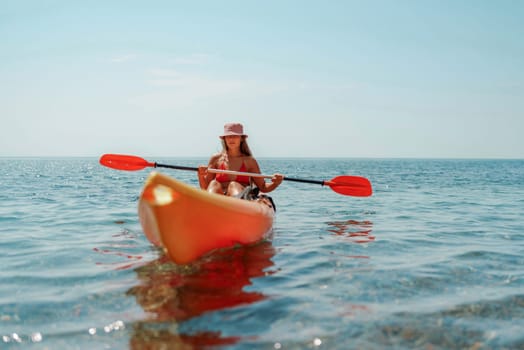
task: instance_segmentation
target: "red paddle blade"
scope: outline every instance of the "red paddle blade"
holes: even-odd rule
[[[325,182],[325,185],[328,185],[334,191],[340,194],[352,196],[365,197],[372,195],[372,187],[370,182],[367,178],[356,176],[342,175]]]
[[[151,163],[140,157],[136,156],[129,155],[109,154],[104,154],[99,161],[101,165],[111,168],[115,169],[120,170],[132,171],[141,170],[147,167],[155,167],[155,163]]]

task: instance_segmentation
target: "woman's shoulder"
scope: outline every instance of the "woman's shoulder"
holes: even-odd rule
[[[214,164],[218,162],[223,158],[224,154],[222,153],[216,153],[211,156],[209,162],[210,164]]]
[[[243,156],[243,161],[249,169],[258,168],[258,163],[254,157],[252,156],[245,156],[244,158]]]

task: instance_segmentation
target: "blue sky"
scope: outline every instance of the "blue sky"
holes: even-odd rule
[[[0,9],[0,156],[98,156],[104,153],[129,153],[147,157],[184,156],[207,156],[219,150],[218,136],[225,122],[236,121],[244,123],[254,155],[261,157],[365,157],[524,158],[524,1],[485,1],[481,0],[311,1],[56,1],[3,0]]]

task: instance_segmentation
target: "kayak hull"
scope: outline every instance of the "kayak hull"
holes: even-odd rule
[[[216,249],[229,247],[239,244],[248,244],[256,242],[264,238],[271,232],[274,216],[274,210],[264,202],[243,200],[222,195],[209,193],[157,172],[152,172],[146,181],[139,200],[138,211],[141,224],[145,234],[152,243],[163,248],[172,260],[179,264],[187,264]]]

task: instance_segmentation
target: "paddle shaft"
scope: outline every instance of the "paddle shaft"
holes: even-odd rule
[[[245,176],[252,177],[267,178],[271,178],[274,176],[270,175],[258,174],[254,173],[242,172],[227,170],[208,168],[208,172],[213,173],[218,173],[230,175]],[[175,169],[179,170],[183,170],[198,171],[198,168],[194,167],[179,166],[162,164],[158,163],[154,163],[154,167],[159,167]]]
[[[272,178],[272,175],[256,174],[254,173],[242,172],[227,170],[208,168],[208,172],[215,173],[219,173],[231,175],[244,176],[253,177],[268,178]],[[325,185],[327,184],[327,181],[314,180],[295,178],[286,177],[284,176],[283,180],[295,182]],[[198,171],[198,168],[194,167],[179,166],[162,164],[158,163],[154,163],[154,167],[160,167],[181,170]]]

